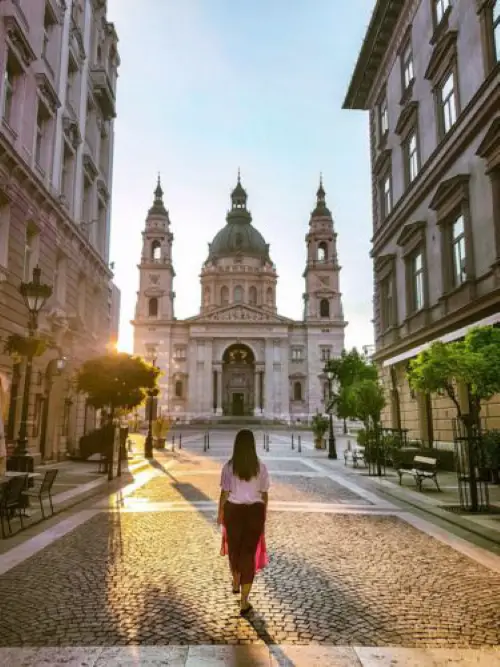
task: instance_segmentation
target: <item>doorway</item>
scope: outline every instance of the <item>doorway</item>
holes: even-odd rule
[[[244,416],[244,393],[232,393],[232,416]]]
[[[255,387],[255,360],[252,350],[247,346],[241,343],[236,343],[227,348],[222,358],[222,400],[223,414],[229,416],[235,416],[239,417],[253,414],[256,399],[254,395]]]

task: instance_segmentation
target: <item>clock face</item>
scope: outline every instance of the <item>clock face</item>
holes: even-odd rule
[[[158,284],[159,280],[159,275],[157,274],[150,274],[149,276],[149,280],[151,284],[155,285]]]

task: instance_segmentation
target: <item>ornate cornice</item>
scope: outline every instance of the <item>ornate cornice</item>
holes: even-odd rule
[[[52,113],[56,113],[61,104],[56,91],[49,77],[43,72],[35,75],[38,89],[41,94],[47,103]]]
[[[395,29],[405,4],[407,0],[377,0],[355,68],[343,106],[346,109],[366,109],[369,96],[389,45],[394,35]]]
[[[13,49],[20,57],[25,67],[29,67],[36,59],[36,55],[31,46],[29,41],[25,35],[24,31],[17,18],[18,17],[12,14],[4,17],[4,22],[7,38]]]

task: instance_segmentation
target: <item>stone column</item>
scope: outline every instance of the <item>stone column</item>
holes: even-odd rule
[[[222,395],[223,397],[222,388],[223,388],[222,365],[218,364],[214,367],[216,372],[217,380],[217,387],[216,406],[217,404],[216,411],[216,415],[221,416],[223,412],[222,409]]]
[[[256,366],[254,373],[254,416],[258,416],[262,414],[260,407],[260,372]]]

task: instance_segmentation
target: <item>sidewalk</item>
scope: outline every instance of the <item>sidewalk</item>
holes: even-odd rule
[[[312,440],[302,440],[303,456],[316,459],[347,476],[356,477],[358,482],[385,495],[414,507],[496,544],[500,546],[500,485],[489,485],[490,504],[494,512],[474,514],[459,511],[459,497],[457,477],[455,473],[443,471],[438,473],[438,482],[442,491],[438,492],[433,482],[425,482],[423,492],[418,492],[411,477],[404,475],[401,487],[397,473],[391,468],[387,468],[385,477],[369,476],[367,467],[353,468],[351,462],[344,466],[344,452],[347,448],[347,442],[351,440],[351,445],[355,445],[356,441],[355,437],[341,435],[336,438],[338,460],[334,461],[328,460],[326,451],[314,449]]]
[[[87,500],[102,493],[111,493],[130,483],[134,475],[150,466],[149,461],[143,457],[143,438],[139,436],[131,436],[134,444],[127,461],[122,461],[122,473],[120,478],[116,477],[116,464],[113,472],[114,480],[109,483],[107,473],[98,473],[98,460],[76,461],[72,460],[40,465],[35,467],[35,472],[40,473],[42,480],[45,472],[51,469],[57,469],[58,473],[52,488],[52,498],[54,509],[54,517],[50,517],[50,503],[45,495],[43,501],[47,519],[43,521],[39,503],[35,497],[30,500],[29,517],[23,518],[25,529],[21,531],[19,518],[15,517],[11,522],[13,533],[5,539],[0,539],[0,554],[5,552],[24,541],[31,538],[39,530],[45,530],[50,522],[62,513]]]

